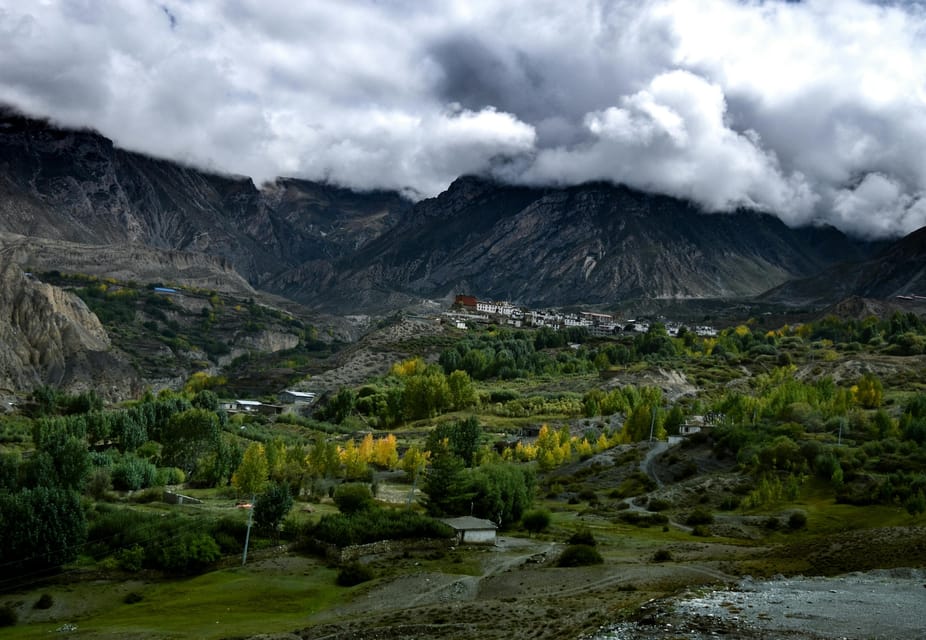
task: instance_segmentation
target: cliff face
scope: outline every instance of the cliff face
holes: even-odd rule
[[[137,376],[126,362],[112,351],[109,338],[97,318],[79,298],[59,288],[33,280],[12,263],[5,260],[0,263],[0,386],[11,391],[28,390],[43,384],[50,384],[74,391],[93,389],[105,397],[125,397],[132,387],[138,387]]]

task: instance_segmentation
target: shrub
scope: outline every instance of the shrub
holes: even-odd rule
[[[538,533],[549,527],[551,520],[551,516],[550,512],[542,509],[527,511],[522,517],[522,524],[527,531],[533,534]]]
[[[597,542],[591,531],[587,528],[582,528],[577,531],[571,536],[567,542],[571,545],[577,545],[596,546]]]
[[[649,511],[656,512],[663,511],[669,509],[672,505],[670,501],[663,499],[654,498],[649,500],[647,508]]]
[[[711,534],[709,528],[705,525],[697,525],[693,527],[692,535],[700,537],[709,537]]]
[[[667,549],[660,549],[655,552],[653,558],[653,562],[659,563],[672,561],[673,559],[672,553]]]
[[[143,600],[143,596],[135,592],[129,592],[123,599],[124,604],[135,604]]]
[[[33,606],[33,608],[43,610],[49,609],[53,606],[54,602],[53,597],[47,593],[43,593],[36,602]]]
[[[18,615],[15,609],[11,605],[8,605],[0,607],[0,628],[14,626],[18,623]]]
[[[622,522],[640,527],[648,527],[652,525],[662,525],[668,523],[668,518],[664,514],[652,513],[646,513],[627,510],[618,514],[618,520]]]
[[[174,540],[157,551],[154,556],[155,563],[158,567],[167,571],[179,573],[189,573],[199,571],[218,560],[221,556],[220,548],[213,538],[209,534],[202,533],[198,534],[188,534]]]
[[[741,501],[739,497],[732,495],[728,495],[724,497],[719,506],[720,509],[724,511],[732,511],[737,509],[740,505]]]
[[[713,515],[707,510],[699,508],[691,512],[686,519],[686,524],[690,526],[713,524],[714,520]]]
[[[790,514],[788,521],[789,528],[793,530],[797,530],[805,528],[807,524],[807,516],[805,512],[801,511],[795,511]]]
[[[374,576],[371,569],[358,563],[354,563],[343,566],[339,571],[335,582],[340,586],[349,587],[371,580]]]
[[[163,467],[157,469],[156,484],[160,486],[169,485],[179,485],[184,483],[186,479],[185,474],[182,469],[175,467]]]
[[[352,514],[370,508],[374,503],[372,494],[368,486],[363,483],[348,483],[337,486],[334,490],[332,497],[339,510],[345,514]]]
[[[117,565],[123,570],[131,572],[138,572],[142,567],[145,556],[145,549],[136,543],[130,548],[124,549],[116,554]]]
[[[307,536],[324,542],[342,547],[357,544],[363,544],[380,540],[389,540],[423,538],[450,538],[454,535],[453,530],[442,522],[413,511],[385,509],[375,506],[349,515],[341,513],[323,516],[317,524],[306,529]]]
[[[575,544],[566,548],[560,557],[557,564],[561,567],[572,567],[587,566],[597,564],[602,564],[604,561],[602,556],[593,546],[582,544]]]
[[[118,490],[129,491],[151,486],[157,480],[157,471],[155,466],[146,460],[128,456],[113,467],[111,472],[113,487]]]

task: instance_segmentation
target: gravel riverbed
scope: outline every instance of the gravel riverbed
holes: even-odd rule
[[[647,603],[633,622],[623,622],[602,629],[587,640],[701,640],[728,637],[742,639],[770,639],[923,640],[926,636],[926,574],[922,569],[895,569],[830,577],[797,577],[762,580],[743,579],[734,587],[722,590],[689,592],[674,598]]]

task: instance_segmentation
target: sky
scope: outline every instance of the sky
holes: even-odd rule
[[[356,189],[398,189],[416,199],[436,195],[462,174],[482,174],[520,185],[568,185],[601,179],[692,200],[710,213],[750,207],[774,213],[791,225],[828,223],[863,238],[899,237],[926,224],[926,9],[921,2],[853,0],[411,0],[0,0],[0,102],[65,126],[92,127],[126,148],[216,171],[251,176],[258,185],[280,175],[327,181]]]

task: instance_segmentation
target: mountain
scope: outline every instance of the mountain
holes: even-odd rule
[[[389,226],[412,203],[392,192],[358,193],[333,186],[292,179],[280,179],[259,189],[248,178],[221,176],[120,149],[108,139],[92,131],[60,129],[44,121],[27,118],[9,110],[0,110],[0,230],[19,235],[97,245],[139,245],[155,249],[193,251],[221,258],[252,285],[261,288],[276,275],[311,260],[331,260],[350,253]]]
[[[839,264],[812,276],[787,282],[769,291],[762,296],[763,301],[792,305],[818,307],[852,297],[883,299],[901,296],[926,296],[926,226],[887,246],[872,258],[854,263]]]
[[[748,211],[708,215],[687,202],[597,182],[568,188],[512,187],[476,177],[460,177],[441,195],[414,204],[392,192],[359,193],[325,184],[282,178],[258,188],[247,178],[217,175],[123,150],[93,131],[67,130],[8,111],[0,111],[0,232],[60,242],[148,251],[142,259],[104,258],[95,266],[85,252],[61,248],[58,270],[105,269],[110,262],[124,280],[157,281],[159,259],[172,279],[187,277],[177,265],[188,259],[199,266],[198,274],[218,290],[240,290],[243,285],[283,295],[317,310],[355,313],[382,312],[419,301],[465,293],[540,306],[613,303],[638,297],[679,299],[752,296],[793,278],[808,277],[843,260],[862,260],[871,249],[830,227],[790,229],[774,216]],[[42,265],[54,264],[54,251],[46,241]],[[39,249],[18,252],[36,262]],[[89,255],[105,256],[106,249],[94,248]]]
[[[348,257],[334,263],[328,272],[314,272],[312,285],[322,298],[345,305],[354,299],[375,307],[387,292],[400,291],[411,297],[439,297],[466,292],[489,298],[503,298],[534,306],[611,303],[630,298],[705,298],[754,296],[789,279],[813,274],[841,260],[865,258],[868,247],[830,227],[790,229],[774,216],[751,211],[708,215],[684,201],[599,182],[555,190],[505,186],[476,177],[461,178],[439,197],[421,202],[395,226]],[[279,288],[297,298],[303,291],[283,285]]]

